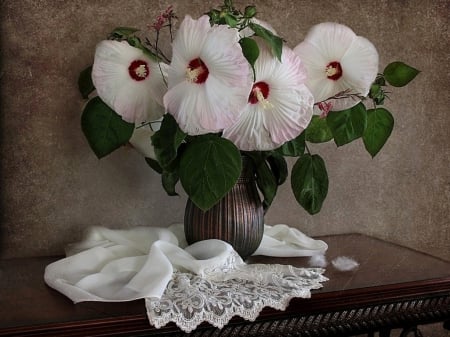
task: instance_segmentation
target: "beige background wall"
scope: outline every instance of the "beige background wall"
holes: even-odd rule
[[[118,228],[138,225],[163,226],[182,221],[185,197],[166,197],[160,185],[158,175],[148,168],[142,158],[132,150],[125,148],[99,161],[90,150],[80,130],[80,116],[83,103],[76,86],[78,73],[91,63],[95,45],[116,26],[135,26],[143,29],[172,2],[180,19],[188,13],[196,17],[220,1],[113,0],[103,1],[1,0],[1,7],[1,180],[1,257],[61,254],[65,244],[80,239],[84,229],[94,224]],[[292,48],[303,39],[309,27],[322,21],[336,21],[349,25],[359,34],[371,40],[379,49],[381,70],[389,61],[402,60],[423,71],[408,88],[396,90],[387,106],[394,114],[396,123],[393,135],[381,153],[373,161],[358,141],[337,150],[333,143],[312,147],[326,159],[330,178],[329,195],[320,215],[309,216],[294,202],[288,183],[283,187],[266,218],[267,224],[285,223],[299,228],[309,235],[361,232],[450,259],[450,147],[448,139],[450,127],[449,94],[449,1],[382,1],[325,1],[255,0],[261,19],[269,21]]]

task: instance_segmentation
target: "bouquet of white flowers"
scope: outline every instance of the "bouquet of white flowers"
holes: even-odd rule
[[[370,155],[375,156],[390,136],[394,123],[391,113],[383,106],[387,85],[398,87],[406,85],[418,74],[417,70],[401,62],[392,62],[379,74],[378,54],[373,44],[365,38],[357,35],[347,26],[336,23],[321,23],[311,28],[304,40],[291,50],[268,23],[258,20],[256,7],[248,6],[242,11],[235,8],[230,0],[225,0],[223,5],[196,19],[187,15],[175,32],[175,14],[170,6],[150,27],[156,34],[154,41],[139,36],[140,32],[132,28],[118,28],[97,45],[93,65],[80,73],[79,86],[84,97],[89,99],[82,115],[82,129],[95,154],[101,158],[129,142],[144,155],[148,164],[161,175],[163,188],[171,195],[177,195],[176,186],[179,181],[190,199],[201,209],[207,210],[219,201],[235,184],[241,172],[243,154],[253,161],[257,185],[264,198],[264,206],[268,208],[276,194],[277,187],[285,182],[289,174],[285,156],[298,157],[290,176],[293,193],[299,204],[311,214],[319,212],[328,190],[328,176],[323,159],[309,149],[308,144],[332,141],[339,147],[361,137]],[[170,60],[159,48],[160,33],[164,28],[170,31],[172,54]]]

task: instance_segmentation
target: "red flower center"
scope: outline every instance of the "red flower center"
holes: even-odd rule
[[[186,72],[188,80],[195,83],[200,84],[204,83],[207,79],[209,74],[209,70],[205,64],[200,58],[197,58],[190,61],[187,69]]]
[[[335,61],[333,61],[328,64],[325,71],[328,78],[335,81],[339,79],[342,75],[342,68],[339,62]]]
[[[269,94],[269,86],[267,83],[263,82],[258,82],[253,85],[251,92],[249,96],[249,103],[254,104],[266,100]]]
[[[140,81],[144,80],[149,76],[150,72],[147,62],[146,62],[142,60],[136,60],[132,62],[128,68],[129,75],[136,81]]]

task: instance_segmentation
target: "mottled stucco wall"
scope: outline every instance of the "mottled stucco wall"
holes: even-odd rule
[[[220,1],[199,1],[139,0],[123,1],[1,0],[1,7],[1,214],[1,257],[61,254],[65,244],[80,239],[84,229],[92,225],[100,225],[118,228],[140,225],[163,226],[182,221],[185,197],[167,197],[161,188],[158,175],[149,169],[141,157],[132,150],[125,148],[99,161],[90,150],[80,130],[80,114],[84,103],[77,91],[77,74],[92,62],[94,46],[116,26],[133,26],[145,29],[158,13],[173,3],[179,17],[189,13],[195,18]],[[299,228],[309,235],[355,232],[365,233],[450,259],[450,146],[448,140],[450,127],[449,100],[449,1],[386,1],[269,0],[255,1],[261,19],[269,21],[292,48],[302,40],[311,25],[324,21],[337,21],[348,25],[375,44],[380,52],[380,70],[392,60],[402,60],[423,71],[408,88],[396,89],[387,105],[397,119],[394,132],[382,152],[373,160],[365,151],[359,140],[338,150],[333,143],[312,147],[326,159],[330,180],[329,194],[321,214],[309,216],[296,203],[291,195],[289,184],[283,186],[266,218],[268,224],[285,223]]]

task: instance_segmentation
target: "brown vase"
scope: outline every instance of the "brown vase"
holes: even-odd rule
[[[189,198],[186,205],[184,220],[184,226],[186,238],[189,244],[208,239],[217,239],[229,242],[242,258],[250,256],[258,247],[262,239],[264,230],[264,212],[260,197],[256,186],[254,169],[251,160],[243,155],[242,160],[243,164],[242,172],[235,186],[213,207],[205,212],[199,209]]]

